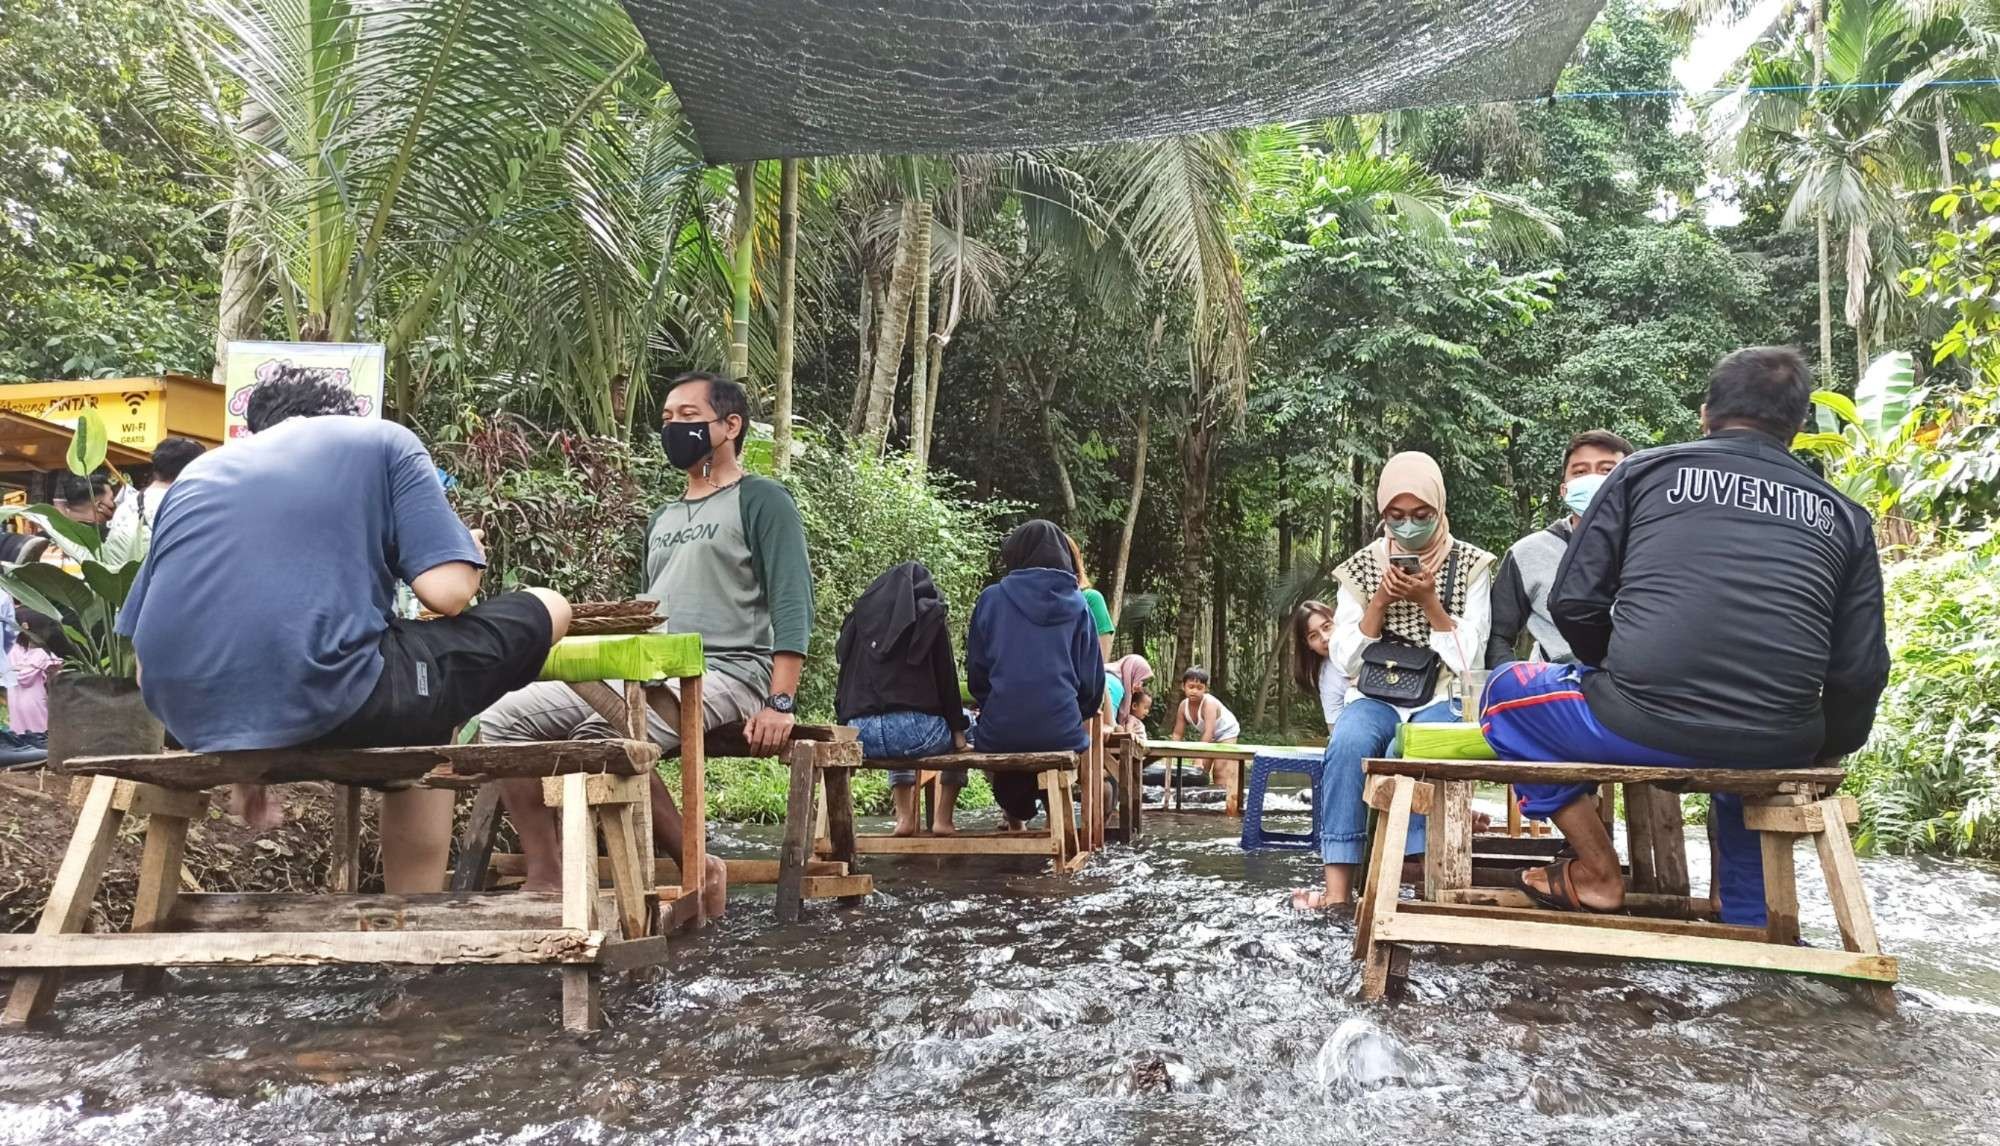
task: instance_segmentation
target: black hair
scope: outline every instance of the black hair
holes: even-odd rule
[[[74,659],[79,655],[63,629],[61,622],[47,615],[25,607],[17,607],[16,616],[21,625],[16,640],[33,647],[40,647],[66,659]]]
[[[1799,352],[1789,347],[1763,346],[1738,350],[1721,359],[1711,373],[1705,402],[1707,422],[1711,429],[1724,428],[1730,424],[1745,425],[1789,443],[1804,425],[1810,408],[1812,387],[1808,366]]]
[[[1183,682],[1194,682],[1206,685],[1210,683],[1210,675],[1207,670],[1199,666],[1193,666],[1184,671],[1181,678]]]
[[[1143,701],[1149,702],[1153,699],[1151,693],[1145,688],[1138,686],[1134,686],[1131,695],[1127,701],[1128,710],[1136,706]]]
[[[205,447],[199,442],[183,437],[167,437],[152,450],[152,470],[155,481],[175,482],[188,464],[205,452]]]
[[[690,371],[677,376],[670,381],[669,391],[686,383],[703,382],[707,385],[709,403],[718,422],[734,415],[741,420],[740,432],[731,447],[736,458],[741,459],[744,443],[750,431],[750,405],[747,392],[740,383],[706,371]]]
[[[72,505],[83,505],[92,501],[95,493],[93,480],[84,476],[71,473],[58,474],[52,497],[55,502]]]
[[[350,388],[332,377],[325,371],[285,364],[272,368],[268,378],[258,384],[251,394],[245,413],[246,424],[252,434],[259,433],[293,417],[309,417],[357,414],[358,406],[356,396]]]
[[[1607,429],[1592,429],[1575,434],[1569,441],[1564,453],[1562,469],[1565,473],[1572,457],[1580,448],[1596,448],[1627,456],[1635,452],[1631,442],[1622,436]]]

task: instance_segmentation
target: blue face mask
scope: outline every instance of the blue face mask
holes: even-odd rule
[[[1433,517],[1426,519],[1407,519],[1388,523],[1388,533],[1406,550],[1412,552],[1420,551],[1432,538],[1438,527],[1438,518]]]
[[[1563,496],[1563,500],[1573,514],[1580,516],[1587,510],[1599,488],[1604,484],[1607,475],[1597,474],[1586,474],[1567,480]]]

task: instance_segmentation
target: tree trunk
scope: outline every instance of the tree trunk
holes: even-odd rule
[[[251,190],[247,174],[237,181],[237,198],[231,205],[225,249],[220,269],[218,321],[212,379],[218,386],[226,383],[227,344],[232,341],[257,339],[261,334],[263,309],[269,297],[269,285],[263,253],[248,240],[245,202]]]
[[[1820,373],[1823,383],[1830,385],[1834,370],[1832,324],[1830,297],[1830,246],[1827,220],[1822,212],[1815,215],[1817,238],[1819,328],[1820,332]]]
[[[916,277],[912,297],[911,343],[912,377],[910,428],[910,448],[919,476],[923,473],[928,450],[929,427],[926,420],[930,406],[928,394],[929,377],[931,266],[932,230],[934,208],[929,198],[918,201],[915,261]]]
[[[1277,523],[1278,541],[1277,565],[1280,585],[1286,589],[1281,603],[1285,608],[1278,618],[1278,630],[1272,659],[1275,665],[1282,666],[1288,658],[1292,627],[1289,614],[1294,604],[1291,574],[1293,559],[1294,532],[1288,475],[1282,454],[1279,459],[1279,493],[1281,508]],[[1277,692],[1277,720],[1281,741],[1289,730],[1288,707],[1281,670]],[[1260,689],[1260,708],[1262,703],[1262,694]]]
[[[981,447],[981,463],[975,483],[975,500],[983,502],[991,496],[994,486],[994,475],[998,465],[1004,405],[1008,390],[1006,373],[996,371],[989,395]]]
[[[954,182],[954,222],[957,228],[958,243],[953,261],[949,309],[943,327],[932,335],[933,344],[929,358],[928,400],[925,415],[925,433],[918,459],[920,467],[927,465],[934,438],[937,408],[945,353],[961,317],[963,292],[964,214],[962,184]]]
[[[912,297],[916,278],[917,228],[918,210],[915,201],[904,201],[899,231],[898,258],[878,322],[880,332],[875,351],[866,418],[862,436],[871,439],[878,454],[886,443],[893,416],[894,399],[908,330]]]
[[[1190,353],[1191,392],[1190,396],[1191,428],[1181,442],[1181,460],[1183,473],[1181,514],[1182,546],[1177,592],[1177,610],[1174,654],[1177,660],[1172,678],[1176,680],[1197,647],[1195,639],[1208,545],[1208,500],[1216,429],[1213,412],[1208,409],[1208,387],[1191,348]]]
[[[756,166],[754,162],[738,165],[736,169],[737,201],[734,231],[732,332],[727,369],[729,377],[748,386],[750,310],[754,269],[754,241]]]
[[[1940,105],[1934,111],[1934,125],[1941,172],[1940,188],[1950,188],[1954,182],[1954,167],[1950,142],[1950,134],[1945,109]]]
[[[1077,505],[1074,490],[1051,414],[1056,386],[1056,377],[1052,375],[1046,385],[1041,382],[1031,358],[1021,361],[1022,372],[1039,398],[1040,421],[1043,434],[1055,472],[1064,509],[1062,524],[1066,529],[1075,527]]]
[[[871,266],[863,270],[857,334],[858,348],[857,372],[847,429],[850,437],[859,437],[865,423],[872,381],[872,368],[874,352],[874,327],[871,321],[880,308],[876,303],[881,293],[879,272]]]
[[[781,160],[780,232],[780,270],[775,397],[772,413],[774,432],[773,454],[775,471],[780,477],[788,473],[792,446],[793,374],[796,334],[795,328],[798,219],[799,162],[795,157]]]
[[[1150,424],[1149,402],[1142,395],[1139,417],[1133,467],[1131,494],[1122,528],[1113,580],[1113,589],[1109,608],[1115,624],[1120,618],[1133,539],[1142,504]]]
[[[1212,584],[1210,673],[1211,677],[1211,690],[1219,694],[1227,691],[1229,659],[1228,620],[1228,582],[1225,563],[1217,562],[1213,570]]]

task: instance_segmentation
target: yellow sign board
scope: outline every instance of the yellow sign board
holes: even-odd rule
[[[7,396],[9,388],[0,388],[0,409],[15,412],[72,428],[84,410],[96,410],[102,418],[112,440],[122,445],[148,451],[165,436],[162,396],[160,390],[132,390],[121,392],[88,392],[15,398]]]

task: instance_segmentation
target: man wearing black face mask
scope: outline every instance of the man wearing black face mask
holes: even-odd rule
[[[671,463],[689,473],[686,495],[655,512],[649,525],[640,596],[661,601],[669,632],[700,633],[708,663],[702,692],[705,728],[741,722],[753,753],[767,756],[781,751],[793,728],[793,706],[813,623],[813,594],[803,527],[792,499],[781,483],[742,470],[739,449],[749,425],[747,397],[740,385],[707,373],[689,373],[677,378],[663,409],[662,441]],[[566,685],[544,681],[507,696],[481,717],[482,737],[493,743],[610,737],[614,730]],[[502,793],[527,857],[527,890],[554,890],[559,884],[558,844],[553,816],[541,803],[539,781],[508,782]],[[679,854],[681,826],[678,810],[657,775],[652,789],[657,840],[671,854]],[[649,718],[650,735],[669,752],[678,750],[677,716],[653,712]],[[722,862],[712,858],[704,892],[711,919],[725,906]]]

